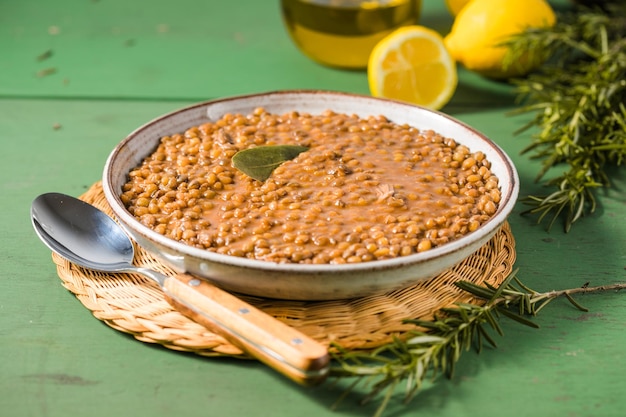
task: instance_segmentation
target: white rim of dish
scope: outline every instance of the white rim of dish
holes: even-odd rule
[[[185,107],[160,116],[146,123],[133,131],[115,147],[108,157],[105,164],[102,183],[105,196],[114,213],[123,223],[132,225],[131,235],[139,233],[149,240],[177,252],[181,255],[189,256],[206,261],[231,266],[280,272],[316,273],[369,271],[374,270],[395,269],[409,264],[413,265],[456,252],[481,240],[494,233],[505,221],[516,203],[519,190],[519,178],[512,160],[498,145],[483,134],[470,126],[444,113],[404,102],[356,94],[321,90],[285,90],[235,96],[206,101]],[[283,97],[290,95],[331,96],[337,98],[345,98],[370,101],[382,104],[386,103],[420,111],[425,111],[458,125],[467,130],[491,147],[504,163],[510,183],[507,195],[503,195],[501,199],[505,203],[499,205],[495,214],[477,230],[446,244],[419,253],[388,259],[346,264],[322,264],[280,263],[230,256],[190,246],[166,237],[143,225],[127,211],[118,194],[112,188],[112,175],[110,168],[117,156],[130,140],[147,128],[179,114],[203,107],[208,107],[218,104],[276,95]]]

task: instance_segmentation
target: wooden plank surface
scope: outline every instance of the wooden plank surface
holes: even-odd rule
[[[365,73],[326,69],[302,57],[290,42],[280,23],[278,2],[153,1],[149,2],[66,0],[54,2],[32,0],[0,4],[0,130],[3,157],[0,186],[3,195],[0,234],[3,257],[0,267],[0,415],[20,416],[164,417],[174,414],[184,416],[371,416],[375,405],[358,406],[359,393],[348,397],[336,413],[329,408],[341,393],[342,384],[305,388],[292,384],[257,362],[218,358],[203,358],[141,343],[98,322],[60,283],[48,252],[33,233],[28,215],[31,202],[38,194],[54,190],[78,196],[100,177],[106,156],[127,133],[152,118],[191,103],[215,97],[283,88],[325,88],[367,94]],[[574,309],[565,301],[554,302],[535,319],[542,328],[535,330],[505,321],[498,348],[464,355],[454,378],[430,385],[407,407],[394,399],[386,416],[468,416],[622,416],[626,401],[622,395],[626,338],[626,297],[623,292],[580,296],[579,300],[591,310],[587,314]],[[626,182],[622,174],[615,189],[600,196],[601,208],[565,234],[557,227],[548,233],[531,219],[518,215],[525,207],[518,203],[510,221],[516,241],[520,278],[537,290],[608,284],[626,280],[626,222],[624,189]],[[514,105],[509,87],[462,72],[461,87],[445,111],[490,136],[510,154],[519,170],[523,195],[540,190],[533,180],[539,165],[520,152],[529,142],[529,136],[512,134],[527,119],[506,115]],[[427,1],[424,10],[424,21],[443,29],[450,22],[441,3]],[[36,72],[54,66],[57,73],[37,78]],[[42,62],[36,58],[49,49],[53,55]]]

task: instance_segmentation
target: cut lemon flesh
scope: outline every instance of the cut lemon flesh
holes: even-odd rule
[[[408,26],[396,30],[380,41],[373,50],[369,58],[368,67],[368,80],[370,92],[373,96],[401,100],[432,109],[440,109],[449,101],[456,89],[457,83],[456,64],[446,49],[441,35],[433,30],[420,26]]]

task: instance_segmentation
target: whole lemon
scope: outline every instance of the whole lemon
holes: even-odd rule
[[[445,4],[448,10],[452,16],[457,16],[460,11],[470,0],[445,0]]]
[[[552,27],[556,20],[555,13],[549,4],[544,0],[472,0],[460,10],[454,21],[450,32],[444,39],[445,45],[454,59],[468,69],[491,78],[507,78],[525,75],[541,63],[527,56],[506,68],[502,65],[507,48],[497,45],[513,35],[521,33],[528,28]]]

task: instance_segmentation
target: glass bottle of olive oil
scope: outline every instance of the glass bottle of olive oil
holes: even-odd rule
[[[416,24],[419,19],[421,8],[421,0],[281,0],[282,13],[285,24],[292,39],[302,52],[314,60],[328,66],[352,69],[366,68],[370,52],[379,40],[399,27]]]

